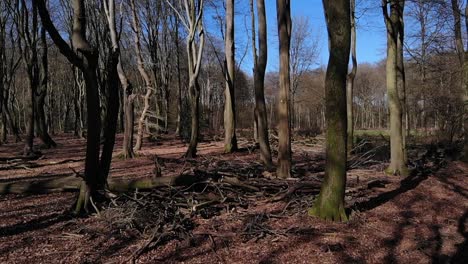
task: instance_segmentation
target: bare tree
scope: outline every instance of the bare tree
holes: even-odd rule
[[[289,120],[290,120],[289,94],[290,90],[290,46],[292,25],[290,11],[290,0],[277,0],[277,16],[279,43],[280,65],[279,92],[278,125],[279,135],[278,160],[277,177],[282,178],[289,178],[291,175],[291,129]]]
[[[463,155],[463,159],[466,163],[468,160],[468,63],[468,59],[463,42],[462,29],[462,22],[461,17],[462,17],[460,5],[458,0],[451,0],[452,11],[454,18],[454,31],[455,35],[456,47],[460,65],[462,69],[462,89],[463,91],[461,97],[463,103],[464,103],[463,119],[464,140]],[[465,24],[468,25],[468,3],[465,6]]]
[[[291,128],[294,130],[296,126],[296,113],[295,115],[296,98],[303,75],[311,68],[317,58],[319,52],[318,39],[313,34],[309,20],[307,17],[297,16],[292,18],[292,24],[290,56],[291,86],[290,94],[291,96],[290,104]]]
[[[130,1],[133,20],[134,42],[135,49],[138,67],[138,70],[145,83],[146,91],[144,98],[144,106],[142,112],[138,121],[138,129],[135,150],[141,150],[144,131],[143,130],[143,126],[146,120],[149,107],[149,102],[151,94],[155,91],[152,81],[144,66],[143,57],[141,49],[141,29],[140,22],[136,7],[135,0]]]
[[[123,148],[123,152],[122,154],[124,158],[134,158],[133,145],[133,134],[134,112],[134,100],[135,96],[133,93],[133,87],[128,79],[126,74],[122,66],[121,58],[120,53],[119,35],[117,31],[115,13],[115,0],[105,0],[103,3],[107,20],[110,36],[112,44],[112,51],[116,57],[118,53],[117,73],[123,90],[124,98],[124,127]]]
[[[87,121],[87,139],[84,180],[81,186],[80,193],[75,208],[75,213],[89,212],[91,202],[105,186],[107,181],[107,175],[108,169],[100,170],[100,168],[109,168],[111,160],[107,158],[109,154],[104,155],[104,159],[100,163],[100,134],[101,126],[98,87],[98,84],[96,72],[98,60],[98,54],[95,48],[90,45],[86,37],[86,21],[84,0],[73,0],[73,30],[72,36],[73,50],[62,37],[52,22],[44,0],[33,0],[37,5],[41,20],[43,25],[62,54],[74,65],[82,71],[86,85]],[[108,153],[108,147],[106,152]]]
[[[24,155],[27,156],[34,155],[33,143],[34,139],[35,109],[36,93],[40,83],[40,69],[38,53],[38,48],[39,32],[37,8],[36,4],[32,2],[32,6],[28,6],[25,0],[16,0],[14,5],[15,21],[18,31],[20,37],[18,38],[19,42],[18,46],[24,63],[26,67],[29,88],[27,97],[28,97],[26,110],[27,114],[26,136],[25,140]]]
[[[382,9],[387,32],[387,63],[386,67],[387,89],[390,117],[390,134],[391,156],[390,164],[386,171],[388,174],[397,175],[408,175],[408,170],[406,163],[406,159],[403,130],[403,118],[404,108],[402,98],[402,73],[404,70],[402,66],[403,62],[399,52],[403,51],[397,47],[402,44],[403,24],[403,14],[404,0],[392,0],[389,2],[390,6],[390,15],[389,13],[387,0],[382,0]]]
[[[9,7],[10,1],[0,1],[0,10],[3,10],[0,14],[0,102],[1,122],[2,126],[0,131],[1,135],[0,141],[4,143],[7,141],[7,127],[9,128],[9,132],[14,135],[17,142],[21,140],[19,133],[18,127],[13,118],[10,105],[10,95],[15,74],[19,67],[21,60],[21,55],[15,52],[15,46],[17,45],[19,36],[13,32],[17,29],[14,26],[12,12],[9,11]]]
[[[191,112],[191,134],[189,146],[185,156],[189,157],[196,157],[199,133],[199,111],[200,91],[200,87],[198,79],[200,71],[202,59],[205,37],[203,23],[203,8],[204,0],[187,0],[183,2],[179,0],[179,6],[177,8],[168,1],[168,3],[178,15],[180,20],[186,29],[188,33],[186,41],[187,58],[188,62],[189,88],[189,92]],[[181,15],[180,10],[185,10],[185,15]]]
[[[269,168],[272,166],[272,162],[271,151],[269,142],[267,113],[265,101],[264,85],[265,79],[265,73],[267,62],[267,30],[265,6],[264,0],[257,0],[258,26],[258,37],[259,53],[257,56],[256,44],[255,23],[254,0],[251,0],[250,4],[251,8],[252,28],[252,43],[254,66],[253,72],[254,78],[255,102],[255,122],[257,130],[257,136],[256,140],[258,141],[260,148],[260,158],[264,165]]]
[[[347,74],[347,85],[346,83],[347,91],[347,136],[348,134],[347,143],[347,149],[349,153],[353,149],[354,141],[354,132],[353,99],[354,83],[357,70],[356,42],[356,19],[355,15],[356,11],[356,5],[355,0],[350,0],[350,16],[351,22],[350,20],[351,32],[351,44],[350,42],[351,47],[352,67],[351,71]]]
[[[224,152],[229,153],[237,150],[236,125],[235,98],[234,94],[235,86],[235,54],[234,31],[234,0],[226,0],[226,22],[225,45],[225,71],[224,71],[226,78],[225,99],[224,112],[224,128],[225,132],[224,147]]]
[[[46,117],[44,108],[46,96],[47,95],[49,79],[48,54],[48,48],[46,36],[46,31],[43,26],[40,31],[40,48],[42,52],[40,58],[40,73],[40,81],[39,86],[36,93],[35,108],[35,119],[36,125],[35,125],[37,133],[46,148],[55,147],[58,145],[55,142],[50,136],[48,132],[48,127],[46,121]]]
[[[351,23],[350,14],[350,0],[324,0],[323,2],[329,39],[329,50],[330,54],[325,81],[326,99],[326,117],[327,121],[326,142],[326,160],[325,177],[321,187],[320,193],[309,214],[325,219],[335,221],[346,221],[348,218],[345,211],[344,201],[346,181],[346,166],[347,158],[346,143],[347,139],[346,90],[346,77],[348,72],[348,68],[350,48]]]

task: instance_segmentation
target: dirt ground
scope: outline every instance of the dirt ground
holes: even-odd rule
[[[190,219],[194,225],[187,239],[172,239],[145,249],[135,263],[395,263],[468,263],[468,166],[460,162],[449,162],[446,166],[434,172],[430,171],[406,178],[384,176],[382,171],[386,164],[375,164],[348,171],[347,207],[352,211],[350,221],[346,223],[331,223],[307,216],[307,209],[319,188],[285,199],[273,200],[269,197],[253,200],[247,206],[230,208],[207,218],[195,213]],[[132,255],[146,243],[148,236],[131,229],[117,228],[102,215],[95,215],[85,218],[75,218],[68,212],[77,193],[68,192],[37,195],[25,194],[0,194],[0,263],[128,263]],[[242,142],[243,152],[224,155],[222,142],[202,142],[199,146],[199,158],[186,162],[182,158],[186,145],[179,140],[167,136],[157,142],[146,143],[136,159],[122,160],[117,157],[122,144],[119,136],[110,176],[136,178],[152,175],[154,168],[154,155],[166,161],[162,171],[163,177],[174,176],[189,168],[208,167],[234,175],[239,172],[253,179],[262,177],[261,167],[257,161],[258,153],[249,149],[246,142]],[[0,146],[0,183],[15,181],[28,181],[74,175],[72,169],[83,171],[84,141],[68,135],[56,136],[58,148],[41,151],[43,155],[39,160],[10,168],[7,159],[20,154],[23,145],[13,143]],[[295,167],[293,173],[298,178],[319,179],[323,177],[323,149],[320,142],[305,143],[295,142],[293,146]],[[232,164],[225,168],[223,164]]]

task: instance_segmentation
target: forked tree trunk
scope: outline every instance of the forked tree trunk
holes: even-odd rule
[[[279,85],[278,131],[279,137],[278,158],[277,178],[291,178],[291,143],[290,112],[289,102],[290,80],[290,45],[291,31],[290,0],[277,0],[277,14],[278,28],[279,44],[280,62]]]
[[[350,16],[350,0],[323,0],[329,39],[329,49],[330,55],[326,75],[325,83],[326,117],[327,121],[326,138],[326,156],[325,177],[321,187],[320,193],[312,208],[310,209],[309,214],[328,220],[337,221],[346,221],[348,218],[345,211],[344,201],[346,181],[347,144],[346,85],[350,48],[351,23]]]
[[[199,133],[199,113],[200,87],[198,81],[201,66],[204,43],[203,9],[203,0],[191,0],[187,1],[184,1],[184,5],[179,8],[184,9],[186,16],[182,16],[178,9],[173,6],[170,1],[166,1],[179,17],[188,32],[186,43],[189,81],[189,95],[191,103],[191,133],[190,142],[187,150],[185,156],[191,158],[196,157]]]
[[[225,45],[225,67],[226,65],[225,73],[226,85],[224,95],[225,95],[224,116],[224,128],[225,132],[224,147],[224,152],[229,153],[238,150],[236,134],[235,99],[234,95],[235,85],[235,55],[234,32],[234,0],[226,0],[226,22]]]
[[[250,5],[251,5],[252,27],[252,42],[254,65],[253,74],[254,72],[255,107],[255,119],[257,136],[256,139],[260,147],[260,158],[263,164],[268,168],[272,168],[272,162],[271,151],[269,141],[267,112],[264,94],[264,82],[267,59],[267,31],[265,5],[264,0],[257,0],[258,24],[259,55],[257,58],[255,28],[255,23],[254,0],[251,0]]]
[[[73,30],[72,39],[74,50],[65,42],[53,24],[48,13],[44,0],[35,0],[34,3],[37,3],[43,26],[44,26],[62,54],[74,65],[80,69],[83,73],[86,86],[87,114],[87,136],[84,180],[82,184],[79,196],[75,206],[75,213],[88,213],[92,210],[90,204],[94,198],[98,198],[98,192],[104,189],[106,183],[107,175],[103,174],[103,170],[99,170],[100,166],[105,168],[109,166],[110,160],[103,158],[103,162],[100,163],[99,157],[100,151],[100,132],[101,126],[98,87],[96,71],[98,63],[98,54],[96,50],[92,48],[86,39],[86,18],[85,14],[84,0],[73,0]]]

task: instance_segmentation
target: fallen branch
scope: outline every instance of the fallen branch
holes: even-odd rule
[[[147,190],[162,186],[188,186],[195,183],[207,180],[209,178],[216,176],[212,174],[203,173],[195,173],[195,175],[191,174],[183,174],[176,176],[169,177],[130,179],[114,179],[110,178],[108,181],[109,190],[115,192],[126,192],[137,189],[142,190]],[[0,194],[23,194],[27,193],[34,194],[49,193],[69,191],[79,191],[82,180],[74,175],[68,177],[44,180],[28,181],[16,181],[0,183]]]

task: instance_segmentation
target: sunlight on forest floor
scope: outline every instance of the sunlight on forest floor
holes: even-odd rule
[[[294,175],[297,181],[269,180],[256,160],[257,153],[246,140],[240,140],[242,151],[234,154],[222,154],[223,146],[222,141],[200,143],[198,159],[184,161],[181,157],[185,150],[185,144],[172,137],[166,136],[156,142],[145,142],[143,150],[135,160],[123,160],[116,158],[121,150],[117,147],[110,177],[144,177],[153,173],[155,154],[161,162],[163,177],[178,175],[184,171],[216,174],[225,177],[235,177],[253,188],[215,181],[206,183],[205,189],[184,188],[184,195],[172,194],[177,203],[186,204],[183,197],[195,197],[201,202],[212,200],[220,191],[228,198],[220,204],[209,205],[191,213],[182,205],[167,207],[163,196],[171,192],[170,188],[160,188],[152,192],[131,193],[118,199],[118,206],[110,206],[98,215],[88,218],[72,218],[67,212],[74,200],[75,193],[56,193],[40,195],[0,195],[0,262],[35,262],[52,263],[61,260],[71,263],[95,262],[118,263],[124,262],[143,246],[151,236],[150,227],[161,214],[157,209],[172,210],[191,223],[185,227],[178,227],[185,236],[173,231],[168,238],[146,248],[137,259],[139,263],[171,262],[180,261],[191,263],[224,262],[230,263],[271,262],[343,263],[358,262],[380,263],[385,262],[416,263],[460,261],[466,259],[468,194],[467,185],[468,166],[454,161],[436,172],[438,159],[428,156],[418,175],[406,179],[384,176],[385,161],[360,162],[348,172],[346,204],[352,211],[349,223],[331,223],[308,217],[306,213],[314,195],[318,193],[324,167],[323,143],[321,139],[296,139],[293,144]],[[56,136],[59,145],[57,149],[42,150],[43,156],[37,160],[1,162],[0,183],[74,175],[70,167],[80,172],[83,168],[84,141],[67,135]],[[0,146],[1,159],[7,158],[6,153],[20,153],[23,145],[19,143]],[[307,183],[307,187],[293,188],[301,183]],[[120,135],[116,146],[122,145]],[[134,210],[132,217],[127,213]]]

